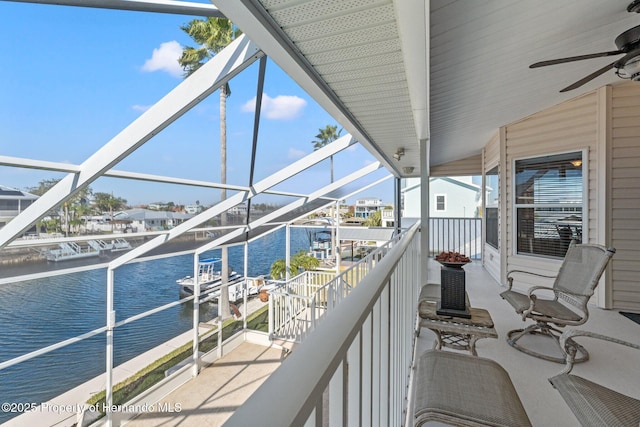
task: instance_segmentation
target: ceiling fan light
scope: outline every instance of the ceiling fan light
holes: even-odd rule
[[[634,81],[640,81],[640,55],[637,55],[626,62],[622,68],[624,72],[624,78],[628,78]]]

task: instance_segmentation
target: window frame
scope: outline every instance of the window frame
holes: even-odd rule
[[[447,208],[447,199],[446,194],[434,194],[435,198],[434,205],[435,207],[434,211],[437,212],[446,212]],[[439,196],[443,198],[443,209],[438,209],[438,200]]]
[[[582,172],[582,201],[581,205],[582,221],[582,242],[588,242],[589,238],[588,234],[589,228],[589,165],[588,148],[578,148],[564,151],[545,153],[541,153],[533,155],[514,157],[510,163],[511,169],[510,175],[511,183],[511,195],[510,199],[511,211],[511,255],[519,257],[529,257],[535,259],[562,260],[563,257],[559,257],[541,254],[525,252],[518,252],[518,208],[525,208],[556,207],[563,207],[563,204],[520,204],[516,203],[517,196],[515,184],[516,182],[516,162],[521,161],[530,160],[542,157],[548,157],[559,156],[574,153],[580,153],[582,160],[581,170]]]

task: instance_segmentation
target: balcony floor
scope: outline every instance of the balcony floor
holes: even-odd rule
[[[131,421],[126,425],[139,427],[150,426],[178,426],[183,427],[220,426],[230,417],[237,407],[244,403],[282,362],[286,353],[280,349],[244,342],[207,368],[203,369],[198,376],[175,390],[161,400],[154,408],[160,408],[165,403],[170,408],[175,408],[174,404],[181,404],[180,412],[165,412],[157,411],[144,414]]]
[[[223,424],[238,406],[242,404],[283,361],[285,354],[282,350],[264,347],[256,344],[244,343],[204,370],[198,377],[180,387],[161,401],[168,404],[180,403],[183,410],[179,413],[150,413],[142,415],[127,425],[136,426],[218,426]],[[509,304],[498,297],[503,288],[484,270],[478,261],[465,267],[467,287],[471,304],[475,307],[485,308],[491,313],[499,338],[478,340],[477,347],[479,356],[496,360],[508,371],[529,416],[534,426],[580,426],[562,399],[547,380],[564,369],[562,365],[535,358],[518,351],[507,344],[505,338],[509,330],[524,327],[525,323],[515,313]],[[575,367],[574,372],[626,394],[640,397],[640,382],[629,377],[630,373],[636,374],[640,361],[640,352],[613,344],[587,338],[580,341],[590,352],[590,360]],[[580,328],[634,342],[640,342],[640,326],[613,310],[604,310],[591,306],[589,321]],[[435,335],[424,327],[417,341],[417,354],[432,347]],[[430,265],[430,276],[436,283],[439,279],[439,264]]]
[[[507,370],[534,426],[579,426],[579,424],[556,390],[549,384],[548,379],[561,371],[564,365],[542,360],[525,354],[508,345],[505,338],[508,331],[529,325],[531,321],[523,322],[508,303],[498,296],[505,289],[496,282],[482,266],[480,262],[473,262],[465,267],[467,288],[471,305],[487,309],[492,316],[499,339],[479,339],[476,347],[479,356],[495,360]],[[640,352],[615,344],[587,338],[577,339],[590,352],[590,360],[575,366],[573,372],[623,393],[636,397],[640,396],[640,382],[637,377],[637,371],[640,364]],[[577,329],[589,330],[636,343],[640,342],[640,326],[613,310],[603,310],[593,306],[589,306],[589,320]],[[432,348],[435,336],[430,330],[423,328],[417,342],[417,355],[427,349]],[[434,263],[430,266],[429,276],[435,282],[439,282],[439,265]],[[546,345],[547,341],[537,344]],[[427,425],[438,425],[436,422]]]

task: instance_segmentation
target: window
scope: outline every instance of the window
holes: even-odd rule
[[[515,161],[515,197],[517,253],[563,258],[571,240],[582,241],[584,192],[583,167],[583,152],[575,152]]]
[[[446,209],[446,196],[444,195],[436,195],[436,211],[445,211]]]
[[[19,207],[19,201],[16,199],[10,200],[12,199],[8,199],[4,200],[0,200],[0,210],[3,210],[18,211]]]
[[[499,182],[499,177],[498,166],[485,173],[485,180],[486,184],[485,193],[485,209],[486,213],[485,217],[486,231],[486,243],[495,248],[495,249],[499,249]]]

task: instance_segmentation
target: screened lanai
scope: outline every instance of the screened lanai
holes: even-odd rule
[[[315,151],[312,141],[320,128],[337,123],[256,46],[242,35],[189,78],[144,70],[144,60],[164,41],[163,36],[180,37],[180,28],[191,16],[172,16],[155,24],[156,38],[145,48],[129,45],[132,50],[140,49],[132,80],[109,81],[109,77],[86,78],[97,74],[101,61],[115,62],[122,53],[106,48],[72,71],[67,64],[52,65],[65,49],[52,41],[51,56],[43,59],[49,76],[70,74],[38,95],[47,101],[39,115],[33,98],[27,100],[32,78],[14,79],[15,91],[6,91],[13,106],[7,117],[32,119],[29,127],[6,129],[24,144],[3,145],[0,175],[13,186],[37,187],[41,183],[53,184],[29,208],[1,228],[3,257],[10,260],[18,254],[34,254],[57,245],[84,245],[96,236],[71,225],[71,219],[89,215],[77,210],[78,200],[89,199],[88,189],[145,205],[167,203],[196,206],[197,212],[169,226],[151,227],[121,234],[114,226],[99,236],[105,243],[120,237],[135,244],[131,251],[102,253],[94,257],[62,262],[7,263],[2,269],[2,285],[19,289],[14,298],[42,286],[42,299],[50,295],[51,313],[58,311],[55,292],[67,292],[77,280],[96,282],[96,296],[103,304],[83,302],[83,291],[68,296],[84,307],[61,322],[72,326],[44,339],[40,346],[5,345],[1,365],[8,389],[2,393],[18,397],[29,390],[15,391],[10,384],[27,384],[44,359],[56,361],[57,354],[86,366],[86,359],[106,360],[106,389],[110,393],[114,384],[112,369],[122,361],[123,346],[118,337],[130,335],[128,324],[161,320],[155,313],[179,310],[178,317],[193,316],[194,334],[198,336],[200,312],[192,297],[178,302],[175,280],[185,273],[169,269],[161,284],[149,283],[147,289],[131,291],[129,270],[118,270],[133,262],[141,272],[156,269],[160,262],[177,257],[193,272],[197,259],[223,247],[241,248],[234,267],[246,276],[247,266],[254,269],[248,244],[326,207],[343,205],[362,191],[384,192],[393,204],[393,176],[351,136],[340,127],[337,141]],[[107,12],[101,9],[54,8],[48,5],[2,4],[17,21],[27,22],[30,12],[62,22],[83,16],[90,25],[66,33],[77,45],[97,43],[96,32],[107,32],[116,23],[130,29],[122,36],[134,38],[136,27],[152,16],[166,16],[133,11]],[[219,112],[219,86],[228,84],[232,91],[227,100],[227,183],[221,184]],[[44,333],[47,325],[59,322],[48,314],[34,321],[31,309],[23,312],[32,328]],[[47,220],[64,217],[65,226],[52,233],[44,232]],[[102,340],[102,348],[91,358],[92,350],[75,350],[91,341]],[[107,119],[106,99],[116,98],[116,114]],[[66,390],[78,384],[78,379],[55,379]],[[51,112],[65,108],[69,113],[47,124]],[[147,301],[123,310],[123,303],[140,298]],[[164,300],[153,293],[164,286],[170,287]],[[271,250],[286,258],[284,244]],[[37,398],[45,401],[55,396],[46,393]],[[206,14],[210,7],[191,5]],[[269,275],[268,266],[264,268],[255,275]],[[41,28],[43,38],[50,29]],[[262,115],[254,114],[262,104]],[[39,154],[30,150],[41,146]],[[300,135],[301,126],[309,131]]]
[[[611,69],[573,91],[560,93],[561,89],[611,62],[614,58],[599,58],[533,70],[528,65],[540,60],[612,50],[615,36],[638,24],[638,14],[626,11],[629,1],[551,0],[531,4],[518,1],[467,2],[462,0],[404,1],[381,0],[325,1],[235,0],[146,2],[109,0],[86,1],[0,1],[0,10],[10,24],[3,29],[6,66],[0,72],[4,86],[0,117],[4,132],[0,155],[0,184],[24,189],[59,180],[26,210],[0,229],[0,254],[38,247],[26,237],[42,222],[66,215],[65,209],[87,189],[146,205],[176,200],[201,212],[166,229],[139,232],[140,243],[132,251],[71,266],[51,264],[1,270],[0,284],[30,283],[25,296],[54,276],[73,282],[74,274],[88,270],[100,271],[104,303],[98,307],[95,325],[69,329],[59,340],[99,337],[106,361],[101,367],[110,377],[119,330],[129,322],[117,305],[137,294],[119,284],[121,272],[133,263],[155,269],[155,261],[186,255],[192,275],[196,258],[222,246],[241,247],[323,207],[337,205],[349,198],[385,193],[399,214],[399,178],[420,177],[421,220],[427,221],[431,196],[426,185],[429,176],[476,174],[498,176],[494,235],[482,264],[499,286],[511,267],[557,272],[559,259],[518,253],[512,194],[514,164],[541,156],[580,152],[584,171],[581,228],[586,241],[619,246],[618,254],[593,303],[599,307],[637,309],[637,236],[636,193],[637,85],[623,82]],[[186,80],[180,67],[166,65],[163,55],[178,57],[182,47],[194,42],[179,28],[195,17],[228,16],[245,33]],[[0,362],[1,374],[73,343],[51,340],[25,349],[20,342]],[[415,258],[395,283],[424,282],[433,277],[427,272],[428,235],[411,231],[420,244],[407,250]],[[228,83],[232,92],[227,99],[227,177],[223,185],[221,177],[219,88]],[[320,128],[330,124],[342,130],[341,138],[315,152],[311,142]],[[81,242],[84,238],[62,231],[46,244]],[[291,410],[300,422],[309,415],[309,403]],[[375,323],[365,325],[375,333],[359,341],[380,344]],[[234,223],[222,224],[222,214],[235,209]],[[322,381],[335,373],[333,364],[322,371]],[[197,332],[198,314],[191,310],[188,315]],[[26,313],[25,323],[48,317]],[[309,385],[310,400],[317,398],[316,382]],[[410,354],[409,338],[397,354]],[[175,296],[153,309],[177,304]],[[389,390],[406,390],[403,383],[393,383]],[[494,358],[504,353],[502,349],[488,353]],[[47,42],[35,55],[24,55]]]

